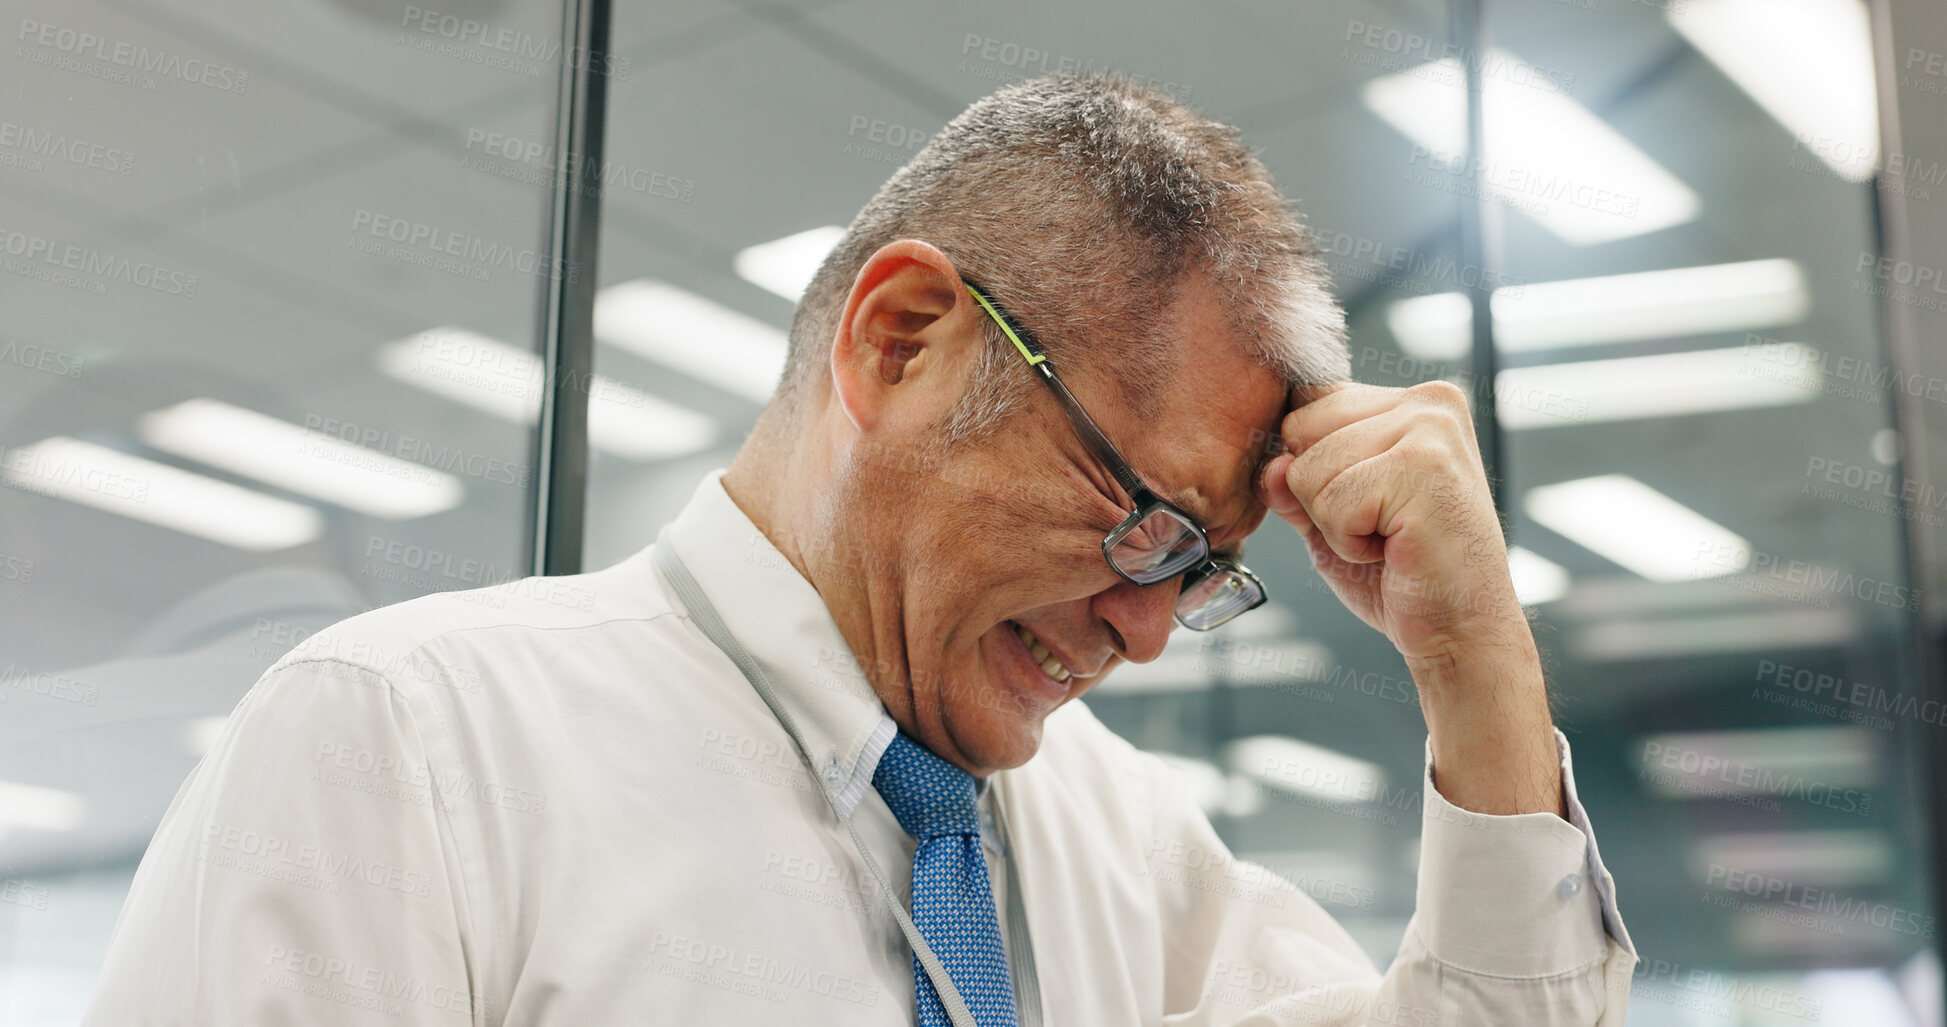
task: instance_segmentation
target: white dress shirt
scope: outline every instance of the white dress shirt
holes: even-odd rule
[[[869,782],[893,728],[818,595],[725,494],[714,472],[664,534],[732,631],[762,664],[807,740],[810,767],[733,662],[701,633],[652,565],[653,546],[606,570],[422,598],[347,619],[288,652],[252,687],[160,821],[120,917],[87,1025],[458,1024],[896,1025],[915,1020],[911,950],[833,810],[847,813],[904,902],[915,847]],[[1621,1024],[1635,958],[1560,745],[1569,814],[1478,815],[1447,804],[1427,779],[1416,912],[1392,968],[1380,974],[1343,928],[1303,891],[1229,854],[1174,769],[1113,735],[1078,700],[1050,715],[1038,755],[982,786],[983,840],[1018,990],[1048,1025]]]

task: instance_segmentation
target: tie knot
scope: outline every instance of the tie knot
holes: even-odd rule
[[[873,782],[905,831],[920,840],[946,834],[979,834],[975,782],[970,774],[948,762],[904,734],[897,732],[874,771]]]

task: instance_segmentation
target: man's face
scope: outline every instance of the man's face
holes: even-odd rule
[[[1035,384],[1026,412],[977,445],[954,447],[921,487],[901,493],[901,508],[887,526],[905,535],[903,617],[912,717],[922,742],[977,773],[1020,765],[1039,749],[1043,719],[1061,704],[1085,692],[1121,661],[1146,662],[1158,657],[1172,628],[1181,579],[1140,587],[1119,577],[1102,556],[1101,541],[1135,506],[1109,472],[1090,455],[1050,393]],[[1216,552],[1233,553],[1266,513],[1253,492],[1253,475],[1284,409],[1287,392],[1278,376],[1250,360],[1230,330],[1214,286],[1197,274],[1187,278],[1164,318],[1177,372],[1155,420],[1139,423],[1114,384],[1073,358],[1060,371],[1073,392],[1147,486],[1197,517]]]

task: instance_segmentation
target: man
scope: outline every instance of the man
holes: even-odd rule
[[[727,473],[710,475],[654,546],[607,571],[406,603],[349,620],[286,655],[253,689],[173,803],[137,873],[88,1023],[837,1024],[1620,1024],[1634,957],[1572,782],[1459,392],[1441,383],[1396,390],[1348,384],[1342,324],[1319,265],[1267,172],[1228,129],[1125,82],[1057,76],[1005,88],[955,119],[866,206],[805,293],[780,391]],[[1174,772],[1106,731],[1076,699],[1120,663],[1155,659],[1176,621],[1209,628],[1263,599],[1237,552],[1269,510],[1295,526],[1338,597],[1406,655],[1430,731],[1418,908],[1397,960],[1383,976],[1321,907],[1293,888],[1239,893],[1238,868]]]

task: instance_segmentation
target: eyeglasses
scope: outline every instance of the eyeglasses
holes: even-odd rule
[[[1191,630],[1208,631],[1267,601],[1262,581],[1228,556],[1213,555],[1206,531],[1193,516],[1158,495],[1143,483],[1061,380],[1045,352],[1027,331],[1016,326],[999,306],[971,281],[962,279],[973,297],[995,322],[1064,409],[1082,443],[1106,467],[1136,506],[1103,540],[1102,549],[1106,560],[1119,576],[1137,585],[1155,585],[1181,575],[1185,577],[1175,610],[1176,619]]]

